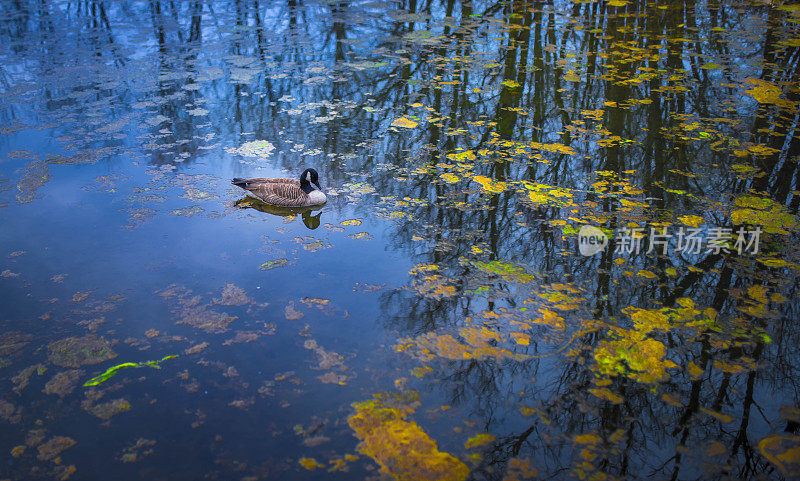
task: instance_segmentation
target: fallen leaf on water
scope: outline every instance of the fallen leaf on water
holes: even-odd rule
[[[394,120],[391,124],[392,127],[415,128],[419,123],[405,117],[401,117]]]

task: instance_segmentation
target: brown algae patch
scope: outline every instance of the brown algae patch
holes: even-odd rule
[[[164,300],[175,299],[178,303],[172,310],[173,314],[181,319],[176,324],[186,324],[212,334],[219,334],[227,331],[230,323],[237,319],[237,316],[231,316],[226,313],[209,309],[209,304],[201,304],[201,296],[192,296],[192,291],[184,287],[173,284],[166,288],[157,292]],[[232,299],[240,300],[234,295]],[[223,292],[223,300],[225,296]]]
[[[11,380],[14,386],[13,389],[15,393],[19,394],[29,385],[31,376],[35,373],[42,375],[47,369],[41,364],[35,364],[27,367],[18,372],[18,374],[12,377]]]
[[[79,379],[86,373],[82,370],[69,370],[58,373],[47,382],[43,391],[46,394],[54,394],[63,397],[73,392]]]
[[[55,458],[59,457],[62,452],[76,444],[76,443],[72,438],[61,436],[54,436],[46,442],[38,446],[38,459],[43,461],[54,460]]]
[[[111,343],[103,338],[90,334],[83,337],[71,337],[54,342],[48,345],[49,354],[48,359],[50,362],[58,366],[76,368],[85,365],[90,365],[97,364],[110,359],[114,358],[118,355],[113,351]]]
[[[118,458],[121,462],[126,463],[136,462],[141,457],[147,456],[153,453],[153,447],[156,443],[156,441],[143,438],[139,438],[136,443],[124,449],[120,456]]]
[[[239,306],[253,303],[253,300],[247,296],[245,290],[231,283],[227,283],[225,287],[222,289],[221,298],[212,300],[214,304],[233,306]]]
[[[0,398],[0,419],[8,422],[14,424],[18,423],[21,419],[21,414],[22,410],[21,406],[17,407],[11,403]]]
[[[11,355],[19,351],[33,339],[33,336],[29,334],[25,334],[18,332],[8,332],[0,335],[0,357]]]
[[[93,405],[91,399],[86,399],[81,403],[81,407],[88,412],[101,419],[108,420],[114,416],[123,412],[130,410],[131,406],[129,402],[124,398],[120,398],[104,403]]]

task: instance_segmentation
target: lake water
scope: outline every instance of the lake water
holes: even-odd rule
[[[792,479],[800,476],[799,229],[800,8],[760,2],[654,3],[631,1],[375,2],[123,1],[3,1],[0,19],[0,480],[196,480],[333,479],[466,480],[580,479],[745,480]],[[309,166],[316,169],[329,202],[320,209],[277,214],[229,182],[234,177],[296,177]]]

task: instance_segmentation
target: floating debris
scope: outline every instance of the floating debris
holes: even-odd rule
[[[349,234],[348,237],[354,239],[372,240],[374,237],[370,234],[366,232],[358,232],[360,233]]]
[[[58,457],[62,452],[76,444],[76,443],[72,438],[61,436],[55,436],[38,447],[38,460],[47,461],[53,460]]]
[[[520,361],[530,358],[526,354],[515,353],[497,345],[506,341],[503,334],[485,327],[465,327],[459,330],[460,337],[464,339],[464,343],[449,334],[439,334],[435,332],[431,332],[412,338],[403,338],[399,340],[399,344],[394,346],[398,352],[406,352],[410,355],[422,361],[429,361],[437,357],[454,360],[502,359],[509,358]]]
[[[91,291],[81,292],[79,291],[74,294],[72,298],[72,302],[79,303],[84,301],[91,295]]]
[[[227,346],[239,343],[246,343],[254,341],[263,335],[274,335],[277,327],[273,324],[265,324],[266,330],[260,331],[236,331],[235,335],[234,337],[223,342],[223,346]]]
[[[188,355],[195,354],[200,352],[207,348],[209,346],[209,342],[205,342],[198,344],[186,349],[184,353]]]
[[[63,273],[62,274],[58,274],[51,277],[51,281],[55,283],[59,283],[63,281],[68,275],[69,274]]]
[[[221,297],[220,299],[215,299],[211,302],[215,304],[231,306],[239,306],[249,304],[254,302],[253,299],[249,298],[244,290],[231,283],[227,283],[222,290]]]
[[[235,407],[241,409],[247,409],[247,408],[255,403],[255,401],[252,397],[247,399],[243,399],[231,401],[231,402],[227,404],[232,407]]]
[[[287,320],[297,320],[304,317],[304,313],[296,309],[294,302],[290,302],[284,309],[284,313]]]
[[[35,160],[28,163],[23,175],[17,186],[19,192],[16,197],[18,203],[22,204],[33,202],[37,190],[44,186],[50,179],[49,165],[43,160]]]
[[[15,424],[21,421],[22,406],[16,407],[11,403],[0,398],[0,419]]]
[[[20,277],[20,273],[15,273],[8,269],[6,269],[1,272],[0,273],[0,278],[16,278]]]
[[[86,373],[82,370],[69,370],[58,373],[46,383],[43,392],[47,394],[55,394],[62,398],[68,394],[72,393],[77,384],[78,380]]]
[[[25,334],[15,331],[7,332],[0,335],[0,357],[8,356],[17,352],[24,348],[33,338],[33,336],[29,334]]]
[[[118,355],[113,351],[111,343],[103,338],[90,334],[83,337],[71,337],[54,342],[48,345],[49,354],[48,359],[50,362],[58,366],[76,368],[85,365],[94,365],[113,358]]]
[[[176,324],[187,324],[191,326],[214,334],[226,332],[229,324],[234,321],[237,317],[209,309],[210,304],[200,304],[201,300],[200,296],[191,296],[191,290],[173,284],[167,288],[157,292],[162,298],[166,299],[177,298],[177,305],[172,312],[181,319]]]
[[[324,226],[327,229],[336,232],[343,232],[345,229],[343,227],[334,225],[334,224],[329,223],[325,223]]]
[[[265,262],[259,266],[259,270],[270,270],[276,268],[285,267],[288,263],[288,259],[284,258],[274,260]]]
[[[324,384],[332,384],[345,385],[347,379],[348,379],[346,375],[338,374],[334,372],[328,372],[320,376],[317,376],[317,379],[321,381]]]
[[[156,445],[156,441],[143,438],[139,438],[133,445],[125,448],[117,459],[124,463],[129,463],[136,462],[141,457],[151,455],[154,451],[152,447]]]
[[[13,391],[19,395],[29,384],[31,376],[35,373],[42,375],[46,370],[45,366],[41,364],[35,364],[27,367],[18,372],[19,373],[10,379],[14,385]]]
[[[268,157],[275,148],[273,144],[265,140],[257,140],[244,143],[238,148],[234,148],[226,149],[226,152],[232,154],[236,154],[247,157]]]
[[[187,207],[179,209],[172,210],[170,213],[173,215],[178,216],[191,217],[198,214],[204,212],[204,209],[198,205],[192,205]]]
[[[131,409],[130,403],[125,398],[120,398],[104,403],[93,405],[91,400],[89,399],[82,401],[81,406],[83,409],[97,417],[104,420],[108,420],[116,415]]]
[[[212,200],[218,198],[214,193],[195,188],[190,188],[186,190],[185,195],[179,196],[182,198],[197,202]],[[199,208],[199,206],[193,206],[186,209],[194,209],[195,207]],[[202,211],[202,208],[199,209]]]

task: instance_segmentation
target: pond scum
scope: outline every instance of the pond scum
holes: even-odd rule
[[[0,289],[0,446],[4,451],[0,480],[26,479],[211,479],[321,479],[476,480],[573,479],[596,481],[632,479],[786,480],[800,478],[800,304],[800,4],[778,1],[647,2],[627,0],[317,2],[16,2],[0,6],[0,210]],[[309,164],[321,171],[329,203],[318,215],[275,215],[226,189],[233,174],[293,175]],[[593,225],[609,242],[592,256],[579,253],[581,228]],[[154,359],[149,351],[183,353],[155,360],[107,365],[113,359]]]

